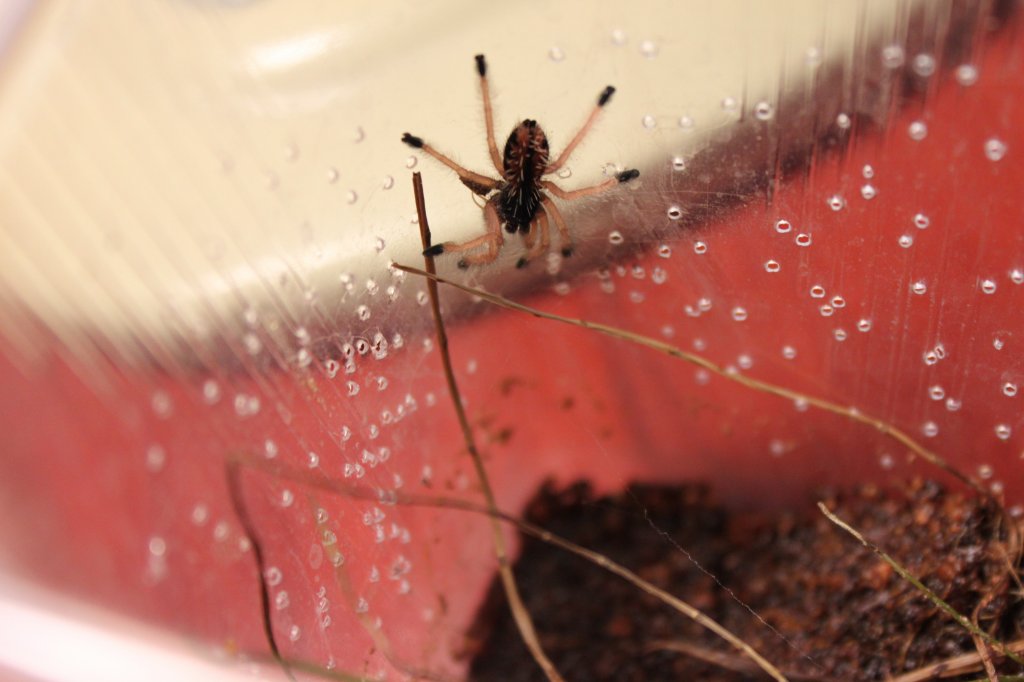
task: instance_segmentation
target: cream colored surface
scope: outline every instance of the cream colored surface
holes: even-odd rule
[[[182,2],[123,0],[99,4],[70,1],[39,3],[9,50],[0,89],[0,330],[27,352],[37,344],[25,321],[36,318],[73,351],[87,352],[81,332],[101,333],[125,362],[138,357],[139,344],[173,364],[176,334],[198,349],[214,332],[230,336],[246,310],[275,301],[301,321],[310,301],[322,306],[330,325],[351,325],[356,302],[396,311],[414,300],[413,289],[400,290],[394,305],[385,295],[363,296],[367,279],[385,287],[396,284],[387,267],[391,259],[416,263],[419,249],[410,188],[410,166],[423,171],[436,238],[461,240],[483,229],[479,209],[452,173],[398,143],[404,130],[423,136],[470,167],[489,172],[473,55],[485,51],[490,62],[499,138],[522,116],[540,119],[556,150],[572,135],[604,84],[619,88],[594,133],[574,157],[564,187],[573,188],[599,181],[606,163],[642,169],[637,191],[649,203],[673,160],[717,143],[715,133],[763,101],[776,108],[782,92],[808,82],[824,66],[849,60],[858,35],[898,40],[895,2],[750,2],[528,3]],[[494,271],[518,257],[509,250]],[[586,224],[577,239],[602,228]],[[681,116],[693,119],[693,128],[680,127]],[[352,275],[347,295],[342,274]]]

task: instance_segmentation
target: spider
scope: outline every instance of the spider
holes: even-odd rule
[[[406,133],[401,137],[404,143],[425,152],[453,170],[470,190],[486,200],[483,209],[487,230],[485,234],[462,243],[446,242],[432,246],[425,251],[424,255],[467,252],[485,245],[486,251],[468,254],[458,261],[459,268],[494,262],[504,241],[502,227],[509,233],[522,233],[528,250],[527,255],[519,259],[516,266],[522,268],[533,258],[547,251],[550,246],[549,219],[553,221],[560,235],[562,256],[567,257],[573,253],[572,240],[563,217],[549,196],[548,192],[565,201],[598,194],[638,177],[638,169],[626,170],[597,185],[570,191],[563,190],[554,183],[543,178],[563,167],[570,155],[591,129],[600,111],[610,100],[616,89],[610,85],[604,88],[587,120],[562,152],[553,162],[549,160],[549,145],[545,133],[534,119],[525,119],[513,129],[505,145],[503,154],[499,153],[495,138],[492,107],[489,94],[486,60],[482,54],[475,57],[483,99],[489,153],[500,178],[496,179],[468,170],[435,149],[419,137]]]

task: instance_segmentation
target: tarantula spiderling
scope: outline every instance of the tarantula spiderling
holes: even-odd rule
[[[581,128],[557,158],[550,162],[548,139],[540,125],[533,119],[525,119],[513,129],[506,142],[503,153],[499,153],[495,138],[492,106],[489,94],[486,62],[483,55],[476,55],[475,59],[483,97],[488,146],[491,159],[500,177],[496,179],[468,170],[435,149],[419,137],[406,133],[401,137],[404,143],[425,152],[453,170],[470,190],[485,199],[484,214],[487,230],[485,234],[462,243],[446,242],[432,246],[423,254],[460,253],[486,247],[484,251],[466,255],[457,262],[460,268],[494,262],[504,241],[502,231],[523,234],[529,252],[517,262],[517,267],[524,267],[530,260],[547,251],[550,246],[549,219],[554,223],[560,235],[562,256],[569,257],[574,249],[566,223],[548,193],[566,201],[601,193],[638,177],[638,169],[625,170],[597,185],[570,191],[564,190],[543,176],[559,171],[593,126],[598,115],[614,94],[615,88],[609,85],[600,93],[595,106]]]

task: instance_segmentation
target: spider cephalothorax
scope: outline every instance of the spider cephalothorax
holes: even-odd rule
[[[548,219],[553,220],[561,238],[563,256],[569,257],[573,250],[571,238],[561,214],[546,192],[566,200],[599,193],[640,176],[637,169],[624,171],[595,186],[566,192],[543,176],[559,170],[592,126],[596,117],[615,91],[612,86],[606,87],[600,94],[596,105],[584,125],[554,162],[550,161],[548,140],[542,128],[532,119],[526,119],[514,128],[505,145],[503,154],[499,154],[494,133],[493,116],[483,55],[476,55],[476,63],[483,95],[489,153],[501,179],[495,179],[467,170],[433,148],[418,137],[405,132],[402,141],[429,154],[456,172],[463,183],[475,193],[486,198],[484,210],[488,233],[463,243],[447,242],[430,247],[424,254],[435,255],[447,252],[462,252],[486,246],[486,252],[468,255],[458,262],[460,267],[491,262],[496,259],[500,247],[503,243],[502,228],[509,233],[522,232],[529,250],[527,255],[519,259],[517,266],[522,267],[532,258],[547,250],[550,244]]]

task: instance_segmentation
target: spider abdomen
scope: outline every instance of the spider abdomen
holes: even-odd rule
[[[545,133],[535,120],[526,119],[511,132],[504,149],[503,165],[505,185],[501,190],[498,197],[499,214],[508,232],[527,232],[540,206],[541,198],[541,183],[549,158],[549,146]]]

